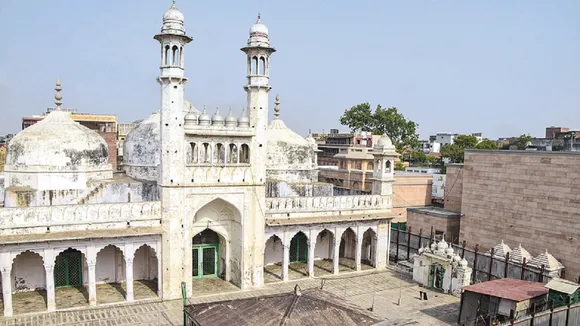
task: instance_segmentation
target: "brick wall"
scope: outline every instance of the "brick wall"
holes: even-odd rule
[[[393,210],[392,208],[393,215],[399,215],[399,217],[394,219],[393,222],[405,222],[407,219],[407,208],[412,207],[422,207],[431,205],[432,183],[432,175],[428,174],[423,175],[417,174],[408,174],[403,173],[395,175],[395,182],[393,185]]]
[[[444,208],[450,210],[458,212],[462,212],[462,202],[463,180],[463,165],[459,164],[452,164],[447,166],[444,194]]]
[[[459,238],[460,226],[460,218],[459,214],[450,214],[443,209],[437,208],[430,208],[426,209],[409,209],[407,213],[407,227],[412,227],[412,233],[418,233],[421,228],[424,235],[429,236],[432,226],[435,233],[441,232],[445,234],[446,239],[456,240]],[[441,214],[437,214],[438,210],[442,212]]]
[[[117,168],[117,136],[116,132],[98,132],[99,135],[104,138],[107,144],[108,148],[109,162],[112,166],[114,172]]]
[[[460,240],[465,240],[472,245],[478,243],[486,250],[503,240],[512,248],[521,243],[534,257],[547,250],[565,265],[568,279],[578,278],[580,273],[580,157],[578,153],[560,152],[486,151],[468,150],[465,155],[465,164],[463,175],[462,214]]]

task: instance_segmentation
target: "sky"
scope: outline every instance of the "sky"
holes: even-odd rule
[[[270,60],[270,117],[273,118],[274,96],[280,94],[281,117],[288,126],[303,136],[336,128],[347,131],[338,121],[344,110],[363,102],[398,108],[405,117],[418,123],[421,138],[440,132],[468,133],[479,132],[490,138],[515,136],[525,133],[542,138],[546,126],[553,125],[580,129],[580,0],[489,0],[485,1],[415,0],[215,0],[209,1],[177,0],[177,6],[184,14],[187,33],[195,39],[185,49],[186,98],[200,111],[205,104],[211,115],[218,106],[223,116],[231,107],[236,116],[246,104],[245,83],[246,59],[240,48],[246,45],[249,30],[260,11],[263,23],[269,28],[271,45],[277,49]],[[40,113],[53,106],[55,80],[60,77],[62,83],[63,107],[89,113],[117,114],[119,122],[132,122],[160,109],[160,89],[155,78],[159,73],[160,45],[152,36],[160,31],[163,13],[171,6],[171,0],[112,0],[84,1],[0,0],[0,111],[0,134],[19,132],[22,117]]]

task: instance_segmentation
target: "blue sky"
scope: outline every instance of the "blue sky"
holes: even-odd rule
[[[404,115],[418,123],[421,138],[437,132],[482,132],[491,139],[528,133],[541,137],[547,125],[558,125],[580,129],[580,0],[496,0],[480,1],[292,0],[279,1],[251,0],[205,1],[177,0],[178,8],[185,14],[187,32],[195,39],[186,49],[187,98],[200,110],[204,104],[213,112],[216,106],[223,112],[232,107],[237,114],[245,104],[245,56],[239,49],[244,46],[258,10],[270,31],[271,44],[279,50],[271,58],[271,117],[275,93],[281,97],[281,118],[299,134],[340,127],[339,118],[345,109],[362,102],[398,107]],[[0,106],[2,114],[0,133],[20,131],[20,117],[40,113],[53,104],[54,84],[58,76],[62,81],[64,107],[72,107],[82,112],[117,114],[120,122],[130,122],[142,118],[159,109],[160,93],[155,78],[158,74],[159,44],[151,37],[160,30],[162,14],[171,6],[171,0],[115,0],[81,1],[0,0]]]

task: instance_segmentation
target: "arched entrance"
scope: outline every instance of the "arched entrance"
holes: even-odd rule
[[[33,312],[47,311],[46,277],[43,259],[37,252],[26,251],[19,254],[14,258],[11,271],[12,287],[12,299],[13,315],[16,315]],[[10,284],[3,284],[3,286],[10,286]]]
[[[291,239],[289,258],[290,256],[290,263],[296,263],[300,262],[303,263],[308,263],[308,240],[305,234],[300,231]]]
[[[268,238],[265,244],[264,257],[264,280],[266,283],[270,282],[279,281],[283,279],[282,270],[282,264],[284,252],[284,246],[282,241],[277,235],[273,235]]]
[[[334,237],[333,233],[326,229],[318,233],[314,252],[314,276],[318,275],[319,276],[326,274],[327,275],[333,273],[333,263],[334,241]]]
[[[127,296],[126,289],[126,284],[122,283],[126,281],[125,260],[123,252],[117,247],[113,245],[107,245],[97,253],[96,258],[95,272],[97,299],[98,304],[104,304],[125,301]]]
[[[158,295],[159,285],[159,262],[155,250],[148,245],[143,245],[137,249],[134,255],[133,276],[135,289],[139,288],[143,291],[135,291],[135,299],[141,299],[151,297],[155,297]]]
[[[222,271],[225,271],[225,262],[219,258],[224,257],[225,243],[218,234],[210,229],[206,229],[193,237],[192,244],[192,278],[222,277]]]
[[[429,277],[428,282],[429,286],[438,289],[442,290],[443,288],[443,280],[445,272],[445,270],[443,266],[437,263],[434,263],[430,265],[429,270]]]
[[[339,247],[339,264],[352,269],[356,269],[355,257],[356,253],[356,235],[354,231],[349,227],[344,232],[341,237],[341,241]]]
[[[88,281],[88,270],[82,253],[77,249],[69,248],[59,253],[56,258],[53,272],[55,289],[56,305],[56,309],[79,307],[87,306],[89,301],[88,290],[84,287],[85,281]]]
[[[361,264],[364,264],[376,267],[376,234],[373,229],[370,228],[364,232],[363,237],[361,249]]]

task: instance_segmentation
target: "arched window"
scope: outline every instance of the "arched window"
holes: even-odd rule
[[[238,149],[236,145],[234,144],[230,144],[229,147],[229,163],[238,163]]]
[[[219,143],[218,143],[215,148],[216,149],[215,158],[217,163],[225,163],[225,147],[223,144]]]
[[[183,67],[183,59],[184,61],[183,54],[183,46],[181,46],[179,52],[180,56],[179,54],[180,59],[179,66],[182,67]]]
[[[391,162],[390,160],[386,160],[385,167],[385,171],[388,173],[392,172],[391,171]]]
[[[170,64],[170,49],[169,45],[167,45],[165,46],[164,59],[164,64],[167,66],[171,65]]]
[[[179,66],[179,49],[178,47],[174,45],[172,49],[172,65],[175,66]]]
[[[373,162],[368,162],[367,165],[367,170],[374,170],[374,166]]]
[[[258,73],[258,59],[257,57],[253,57],[252,60],[252,67],[251,74],[253,75],[257,75]]]
[[[358,170],[362,170],[362,163],[360,162],[356,162],[356,169]]]
[[[263,75],[267,74],[265,72],[265,68],[266,64],[265,63],[265,59],[264,57],[260,57],[260,61],[259,72],[258,74]]]
[[[211,163],[211,148],[209,144],[210,143],[203,143],[202,152],[203,156],[202,154],[203,163]]]
[[[246,144],[242,144],[241,148],[240,159],[240,163],[250,163],[250,159],[249,146]]]

